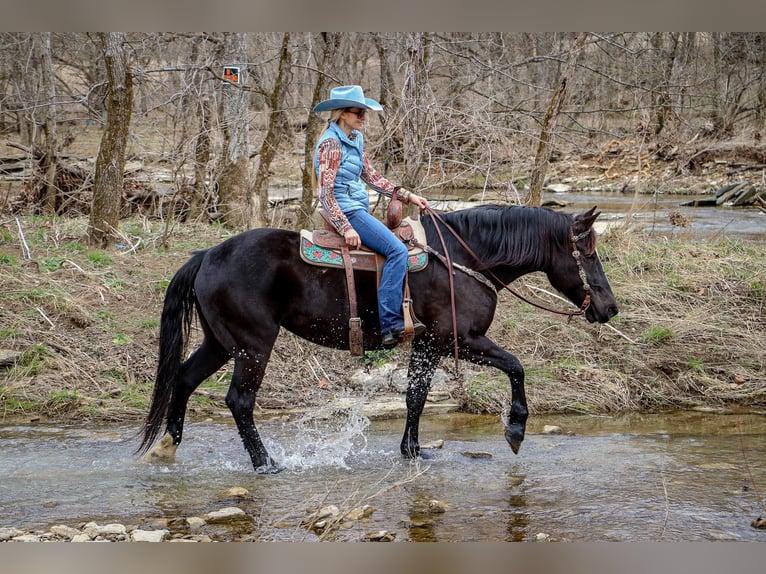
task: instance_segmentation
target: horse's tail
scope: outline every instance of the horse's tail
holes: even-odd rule
[[[166,416],[167,410],[172,397],[176,380],[183,360],[183,356],[188,342],[195,305],[196,297],[194,289],[194,282],[206,252],[198,251],[178,270],[168,285],[161,314],[159,352],[156,380],[149,411],[142,429],[142,440],[135,453],[145,453],[156,440]]]

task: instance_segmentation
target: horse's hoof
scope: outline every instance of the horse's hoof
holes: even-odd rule
[[[505,427],[505,437],[514,454],[518,454],[519,450],[524,439],[524,427],[519,424],[512,424]]]
[[[154,464],[174,464],[176,459],[176,452],[179,444],[173,444],[173,440],[170,434],[165,434],[155,446],[141,457],[141,461]]]
[[[261,465],[253,468],[257,474],[278,474],[287,468],[278,464],[273,460],[269,458],[269,461]]]

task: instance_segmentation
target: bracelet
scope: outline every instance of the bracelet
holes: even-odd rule
[[[409,197],[411,194],[411,192],[405,190],[405,195],[400,198],[403,202],[409,203]],[[397,185],[393,187],[394,194],[399,195],[399,191],[404,187],[400,185]]]

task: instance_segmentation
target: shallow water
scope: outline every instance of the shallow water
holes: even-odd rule
[[[576,214],[597,205],[602,214],[598,221],[600,225],[628,225],[632,229],[641,231],[655,237],[714,239],[725,237],[747,240],[766,240],[766,216],[754,206],[744,207],[693,207],[680,205],[697,198],[687,195],[644,195],[624,194],[616,192],[583,191],[555,193],[549,192],[543,193],[543,201],[557,201],[566,204],[561,210]],[[476,190],[450,190],[449,195],[453,200],[444,201],[437,196],[432,198],[431,205],[438,210],[462,209],[477,205],[463,200],[476,195]],[[670,213],[679,213],[686,219],[687,227],[673,226],[670,221]],[[456,197],[462,200],[453,201]]]
[[[452,414],[422,419],[422,442],[443,438],[444,444],[429,461],[409,462],[399,457],[398,448],[403,420],[370,421],[353,410],[306,421],[263,421],[258,425],[273,456],[288,468],[278,475],[255,475],[233,425],[226,420],[188,423],[176,465],[152,465],[136,462],[134,428],[120,427],[96,429],[44,425],[0,427],[0,525],[28,529],[88,521],[132,523],[152,517],[196,516],[223,506],[237,505],[256,518],[250,531],[265,540],[311,540],[317,537],[299,525],[309,509],[333,504],[345,511],[365,503],[376,508],[372,516],[336,533],[336,540],[358,540],[363,533],[383,529],[396,533],[396,541],[522,541],[546,536],[553,540],[683,541],[716,539],[766,541],[766,531],[753,529],[749,524],[762,513],[758,493],[766,493],[766,414],[718,415],[698,412],[612,417],[570,416],[533,416],[520,454],[516,457],[504,441],[499,417]],[[221,500],[219,493],[236,485],[250,490],[252,501]],[[565,435],[542,435],[544,424],[561,425]],[[446,504],[446,512],[435,514],[428,511],[431,499]],[[472,458],[464,453],[478,453],[492,458]]]

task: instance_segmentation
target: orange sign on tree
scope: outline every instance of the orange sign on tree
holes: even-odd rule
[[[239,84],[240,68],[237,66],[225,66],[223,69],[223,77],[225,81],[236,84]]]

